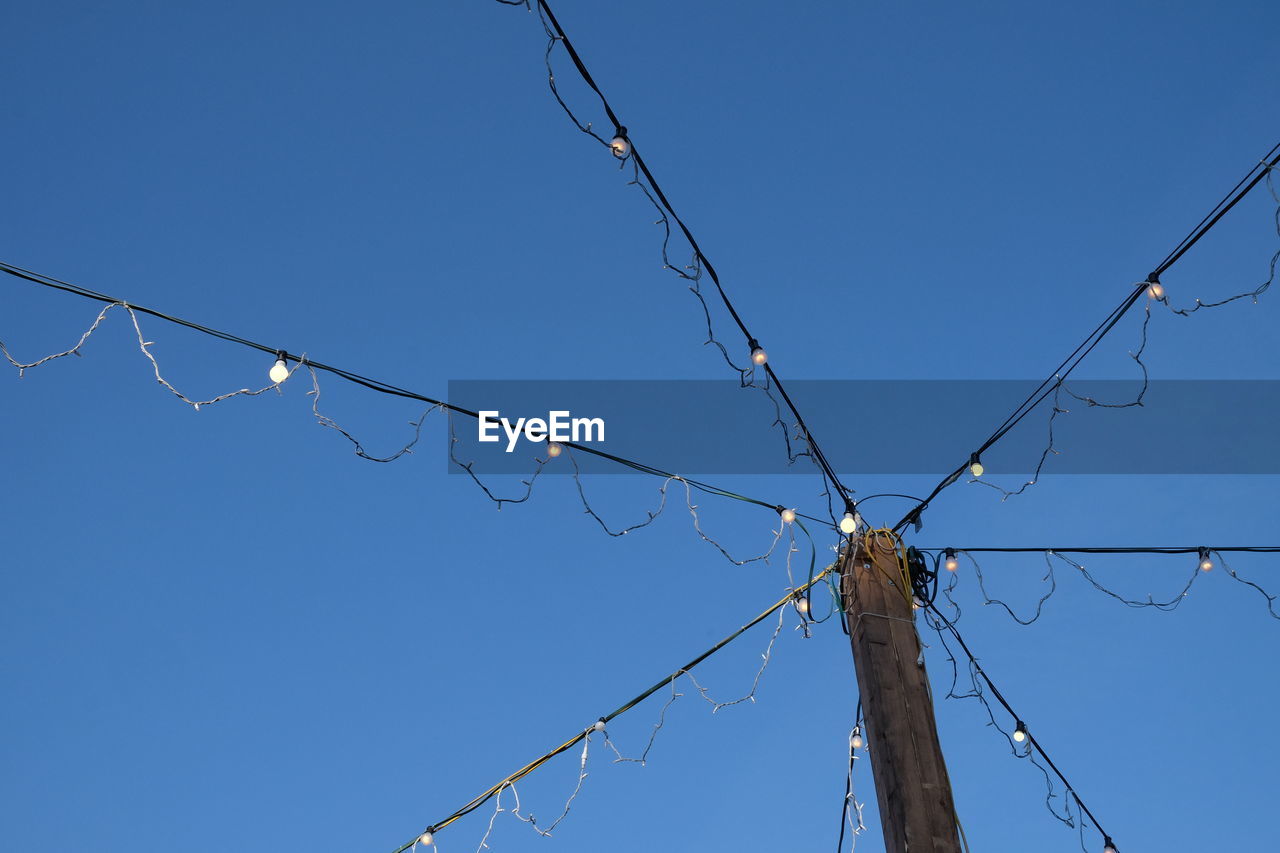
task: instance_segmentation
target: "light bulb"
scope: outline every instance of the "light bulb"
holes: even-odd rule
[[[559,442],[550,441],[547,446],[547,453],[550,458],[558,457],[563,451],[563,447]]]
[[[289,370],[284,353],[279,353],[276,361],[269,371],[269,378],[273,383],[278,384],[286,380],[289,376]]]
[[[947,571],[956,571],[958,567],[958,562],[955,551],[952,549],[947,549],[945,552],[945,559],[944,566]]]
[[[1020,743],[1026,740],[1027,736],[1027,732],[1024,724],[1020,720],[1017,721],[1015,730],[1012,736],[1015,741]]]
[[[855,728],[854,732],[850,740],[850,745],[852,749],[858,749],[862,748],[864,741],[859,729]]]
[[[913,610],[918,609],[922,606],[920,599],[916,596],[912,596],[912,604]]]
[[[751,360],[756,366],[764,365],[768,359],[766,351],[762,347],[756,346],[751,351]]]
[[[795,606],[798,612],[803,615],[807,615],[809,611],[809,601],[805,598],[802,597],[797,599]]]
[[[603,717],[594,723],[592,727],[594,731],[599,732],[603,732],[606,727],[606,722]]]
[[[984,467],[980,461],[977,453],[971,455],[969,470],[974,477],[981,477],[984,472]]]
[[[784,523],[793,523],[796,518],[796,514],[794,510],[790,509],[785,509],[780,513],[781,519]]]
[[[846,512],[844,516],[839,523],[839,529],[846,534],[853,534],[857,528],[857,523],[852,512]]]
[[[433,844],[433,832],[429,830],[425,832],[418,838],[416,843],[420,843],[424,846],[429,846]]]
[[[609,144],[609,146],[614,156],[620,159],[625,159],[631,151],[631,145],[626,135],[626,128],[618,128],[615,136]]]
[[[1104,846],[1103,853],[1117,853],[1117,849],[1114,843],[1110,837],[1106,837],[1104,841]]]
[[[1215,566],[1210,556],[1209,548],[1199,548],[1199,566],[1202,571],[1209,571]]]
[[[1163,300],[1165,293],[1163,286],[1158,282],[1152,282],[1147,289],[1147,293],[1150,298],[1158,301]]]

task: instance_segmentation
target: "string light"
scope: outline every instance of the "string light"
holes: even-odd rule
[[[987,697],[988,692],[1017,723],[1013,737],[1015,741],[1031,739],[1025,726],[1006,698],[1000,692],[958,630],[954,622],[947,618],[931,601],[926,607],[925,620],[936,632],[942,649],[952,666],[952,683],[946,695],[948,699],[975,699],[983,705],[992,727],[1000,728]],[[1085,804],[1077,791],[1045,751],[1042,744],[1033,740],[1024,750],[1013,749],[1013,756],[1029,761],[1043,773],[1048,789],[1046,804],[1051,814],[1070,828],[1085,828],[1085,816],[1108,842],[1109,837],[1094,814]],[[968,661],[967,672],[971,686],[964,694],[956,692],[961,671],[954,653],[947,639],[948,634],[953,638]],[[1062,814],[1053,808],[1052,801],[1057,796],[1050,778],[1050,772],[1060,780],[1068,796],[1066,813]],[[959,609],[948,593],[949,602],[959,615]],[[1075,818],[1071,814],[1072,802],[1079,813]],[[956,576],[952,576],[948,589],[955,586]],[[1037,760],[1037,754],[1045,761],[1044,766]]]
[[[768,358],[766,351],[762,348],[756,340],[752,339],[749,343],[751,361],[757,366],[762,366],[767,362]]]
[[[434,839],[434,835],[431,830],[427,830],[420,835],[415,844],[419,843],[424,846],[432,846]]]
[[[609,146],[614,156],[620,159],[625,159],[629,154],[631,150],[631,145],[627,135],[627,129],[624,127],[618,127],[612,140],[610,141]]]
[[[746,339],[754,360],[758,345],[725,290],[713,265],[703,252],[691,231],[678,214],[641,156],[629,143],[625,128],[598,84],[594,80],[570,38],[556,18],[547,0],[538,0],[536,8],[548,41],[544,57],[548,75],[548,83],[554,97],[579,130],[611,148],[616,156],[625,157],[629,152],[633,170],[631,185],[638,187],[659,211],[659,223],[664,227],[663,255],[664,267],[690,282],[690,289],[699,300],[706,314],[710,344],[715,344],[731,367],[742,373],[721,343],[715,339],[710,314],[698,285],[704,272],[711,280],[725,308]],[[558,92],[555,73],[551,63],[551,53],[558,43],[567,53],[584,84],[597,95],[604,112],[615,128],[615,136],[609,143],[593,130],[590,122],[581,122]],[[815,440],[804,419],[784,388],[781,379],[769,371],[769,378],[794,417],[799,434],[809,446],[808,458],[822,471],[825,483],[841,495],[849,494]],[[667,254],[667,243],[673,221],[692,250],[692,263],[684,269],[670,265]],[[777,404],[768,385],[757,385],[744,377],[744,386],[762,390]],[[787,430],[783,430],[790,457],[790,440]],[[761,366],[767,359],[766,355],[754,364]],[[531,8],[531,0],[523,0],[526,6]]]
[[[793,523],[796,519],[796,512],[792,509],[783,509],[780,513],[781,521],[788,524]]]
[[[973,477],[981,477],[985,470],[979,458],[979,454],[975,453],[971,455],[969,463],[969,469]]]
[[[1137,285],[1038,386],[981,445],[983,449],[994,445],[1060,387],[1069,376],[1133,307],[1150,285],[1158,283],[1158,277],[1174,265],[1219,222],[1237,204],[1266,178],[1270,188],[1272,171],[1280,162],[1280,144],[1277,144],[1257,163],[1155,268],[1145,281]],[[921,502],[893,526],[894,531],[900,530],[919,518],[919,514],[944,490],[956,483],[963,468],[943,478]],[[1273,258],[1272,273],[1276,262]],[[977,459],[974,453],[971,462]],[[1269,287],[1270,277],[1265,284]]]
[[[431,844],[435,830],[442,830],[497,797],[508,788],[515,792],[514,784],[581,742],[583,747],[578,784],[566,805],[565,812],[549,827],[544,829],[536,825],[531,817],[516,816],[532,825],[544,837],[565,817],[586,776],[586,747],[593,732],[602,731],[606,719],[614,719],[630,711],[663,688],[671,687],[672,697],[661,713],[681,694],[675,692],[675,682],[682,677],[688,677],[701,694],[713,707],[713,712],[741,702],[753,702],[763,672],[768,663],[773,644],[781,632],[786,605],[798,593],[803,593],[814,584],[820,583],[837,568],[833,564],[815,573],[813,579],[781,599],[707,650],[645,690],[588,728],[581,730],[559,746],[524,766],[489,788],[444,819],[433,823],[425,832],[397,848],[392,853],[407,853],[418,844]],[[718,702],[707,694],[706,690],[693,679],[692,670],[774,613],[779,613],[779,620],[763,655],[763,663],[747,696],[728,702]],[[661,719],[654,732],[661,728]]]
[[[563,447],[560,443],[553,441],[549,441],[547,447],[547,453],[549,457],[554,458],[560,456],[563,451]]]
[[[1257,583],[1239,576],[1223,558],[1223,554],[1280,554],[1280,546],[1246,545],[1223,545],[1217,546],[1076,547],[1048,548],[1042,547],[979,547],[959,549],[923,548],[920,553],[943,554],[948,551],[963,552],[972,564],[984,604],[999,604],[1018,624],[1029,625],[1039,619],[1044,605],[1058,588],[1053,566],[1057,561],[1067,565],[1098,591],[1131,608],[1152,608],[1167,612],[1177,609],[1188,596],[1197,579],[1221,562],[1228,577],[1253,589],[1266,600],[1269,614],[1280,621],[1280,614],[1275,610],[1274,603],[1280,596],[1270,593]],[[1066,556],[1073,553],[1096,555],[1170,555],[1197,554],[1197,561],[1182,587],[1161,601],[1149,594],[1140,598],[1127,597],[1099,581],[1084,565]],[[1009,603],[988,594],[983,569],[975,555],[984,553],[1025,554],[1041,554],[1046,561],[1046,572],[1042,580],[1047,583],[1047,588],[1036,603],[1034,612],[1025,617],[1019,615]],[[949,590],[954,588],[958,576],[952,575],[950,583],[940,591],[954,607]],[[926,596],[926,605],[934,600]]]
[[[958,561],[956,557],[956,553],[954,549],[946,549],[944,566],[947,571],[955,572],[958,567]]]
[[[107,304],[76,347],[29,364],[14,360],[0,341],[0,352],[21,372],[54,359],[77,353],[87,338],[98,328],[110,308],[120,308],[128,313],[142,352],[153,366],[157,381],[185,403],[198,410],[204,406],[238,396],[256,396],[277,388],[279,381],[256,390],[241,389],[206,400],[195,400],[184,395],[161,376],[159,366],[149,348],[153,344],[145,338],[139,324],[137,314],[145,314],[232,343],[277,356],[277,362],[284,361],[285,379],[291,372],[287,367],[288,354],[251,340],[154,309],[137,305],[58,279],[0,261],[0,272],[31,283]],[[306,365],[314,378],[317,371],[323,371],[374,392],[427,403],[450,414],[450,459],[466,471],[489,498],[499,504],[523,502],[529,498],[534,479],[522,482],[526,489],[523,497],[501,498],[493,494],[473,471],[470,463],[458,459],[453,452],[452,414],[475,418],[477,413],[392,384],[310,359],[305,354],[292,359]],[[680,480],[686,487],[719,497],[737,500],[764,508],[775,509],[774,503],[738,494],[710,483],[680,476],[651,465],[611,454],[586,446],[576,446],[577,450],[649,476]],[[410,453],[422,420],[410,424],[416,428],[414,441],[387,457],[375,457],[364,452],[357,440],[331,420],[317,412],[313,397],[313,410],[319,422],[324,426],[336,429],[355,445],[357,454],[371,461],[388,462]],[[796,517],[823,523],[820,518],[795,512]],[[604,526],[604,522],[587,506],[587,510]]]
[[[1163,301],[1165,297],[1165,288],[1154,275],[1148,279],[1148,286],[1146,291],[1149,298],[1156,301]]]
[[[839,528],[841,532],[850,535],[856,532],[857,528],[857,522],[852,511],[847,511],[839,523]]]
[[[276,384],[280,384],[289,378],[290,372],[287,363],[287,353],[280,351],[277,354],[277,359],[269,371],[269,377],[272,382]]]
[[[859,727],[855,727],[850,742],[851,747],[856,750],[862,748],[864,741]]]
[[[801,596],[797,596],[797,599],[795,603],[795,608],[802,616],[808,614],[810,609],[809,601],[805,598]]]

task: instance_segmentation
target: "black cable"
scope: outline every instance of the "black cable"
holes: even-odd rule
[[[840,816],[840,828],[837,846],[837,853],[842,852],[849,809],[849,803],[852,793],[852,780],[855,758],[855,750],[850,742],[849,752],[848,772]]]
[[[1262,181],[1265,175],[1280,162],[1280,144],[1276,144],[1232,189],[1153,270],[1082,342],[1006,419],[979,447],[970,459],[975,459],[997,442],[1051,394],[1128,312],[1150,285],[1159,282],[1159,277],[1181,258],[1230,210]],[[965,463],[939,482],[936,487],[892,528],[897,531],[916,521],[937,495],[958,480],[970,463]]]
[[[478,413],[395,385],[341,368],[283,352],[278,347],[270,346],[150,308],[136,304],[55,278],[0,261],[0,271],[22,280],[106,304],[119,304],[133,310],[219,339],[307,365],[312,368],[332,374],[352,383],[383,394],[424,402],[461,415],[478,419]],[[625,458],[585,445],[565,441],[562,445],[615,463],[641,473],[664,478],[675,478],[705,493],[736,499],[778,512],[779,504],[741,495],[706,482],[681,476],[657,467]],[[797,517],[827,525],[831,521],[797,512]]]
[[[1162,546],[1158,547],[1071,547],[1061,548],[1039,547],[1001,547],[967,548],[952,547],[944,548],[920,548],[919,551],[932,553],[947,551],[978,553],[1043,553],[1047,552],[1062,553],[1117,554],[1174,554],[1197,553],[1206,547],[1212,551],[1250,553],[1280,553],[1280,546]]]
[[[1215,208],[1201,220],[1183,240],[1161,263],[1152,273],[1157,276],[1161,274],[1171,266],[1197,242],[1246,194],[1261,181],[1269,169],[1280,163],[1280,143],[1277,143],[1245,177],[1241,179]],[[1258,174],[1252,177],[1251,183],[1238,195],[1232,197],[1250,177],[1254,171],[1259,169]]]
[[[759,344],[744,322],[723,287],[713,265],[703,252],[691,231],[676,211],[645,162],[633,140],[626,136],[630,149],[629,155],[643,174],[661,205],[675,222],[692,249],[696,258],[705,268],[727,310],[747,341],[748,347],[754,350]],[[546,15],[583,81],[598,97],[606,115],[620,134],[625,134],[626,127],[616,114],[604,94],[594,80],[573,44],[558,21],[546,0],[538,0],[538,6]],[[845,503],[849,505],[849,493],[828,461],[781,381],[767,361],[764,365],[765,373],[774,384],[793,415],[825,477],[836,487]]]
[[[971,651],[956,627],[932,602],[923,605],[937,617],[953,636],[970,661],[972,669],[980,676],[998,702],[1018,722],[1024,720],[1011,706],[982,667],[977,658]],[[1111,836],[1103,828],[1090,809],[1085,805],[1077,792],[1031,732],[1024,727],[1024,732],[1031,747],[1040,754],[1051,770],[1057,775],[1080,809],[1092,821],[1094,826],[1109,843]]]
[[[916,496],[898,493],[878,493],[870,495],[864,496],[857,499],[857,503],[859,506],[869,500],[875,498],[899,498],[919,502],[923,499]]]

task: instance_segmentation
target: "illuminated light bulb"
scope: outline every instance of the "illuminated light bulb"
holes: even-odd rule
[[[1103,853],[1117,853],[1117,849],[1114,843],[1110,837],[1105,837],[1104,844]]]
[[[1158,282],[1150,282],[1147,291],[1149,298],[1158,301],[1164,300],[1165,292],[1162,284]]]
[[[850,740],[851,749],[852,748],[856,750],[862,748],[864,741],[859,728],[856,727]]]
[[[281,351],[277,353],[277,360],[269,371],[269,378],[274,384],[279,384],[286,380],[289,376],[289,370],[286,358],[286,353]]]
[[[559,442],[550,441],[547,446],[547,455],[552,458],[557,457],[563,452],[563,447]]]
[[[912,604],[913,610],[918,609],[922,606],[922,604],[919,598],[913,595],[912,600]]]
[[[793,523],[796,519],[796,512],[792,509],[785,509],[780,513],[781,519],[784,523]]]
[[[766,351],[762,347],[756,346],[751,351],[751,359],[754,364],[758,366],[763,365],[767,362],[768,358]]]
[[[975,453],[971,455],[969,467],[971,474],[975,477],[981,477],[985,470],[979,459],[979,455]]]
[[[1211,570],[1215,566],[1210,556],[1210,551],[1206,548],[1199,548],[1199,567],[1201,570],[1206,572]]]
[[[418,838],[416,843],[420,843],[424,846],[432,846],[434,837],[432,830],[429,830],[425,832]]]
[[[620,159],[624,159],[629,155],[631,148],[630,142],[626,135],[627,131],[625,127],[618,127],[614,138],[610,141],[609,146],[614,156]]]
[[[805,616],[809,611],[809,601],[805,598],[802,597],[797,599],[795,606],[798,612]]]
[[[952,549],[947,549],[945,552],[945,559],[944,566],[947,571],[956,571],[958,567],[958,562],[955,551]]]
[[[599,732],[603,732],[606,727],[606,722],[604,718],[601,718],[594,723],[592,727],[594,731]]]
[[[1026,740],[1028,735],[1025,726],[1021,720],[1017,721],[1015,730],[1012,736],[1015,741],[1020,743]]]
[[[853,534],[857,529],[857,523],[852,512],[846,512],[844,516],[839,523],[839,529],[846,534]]]

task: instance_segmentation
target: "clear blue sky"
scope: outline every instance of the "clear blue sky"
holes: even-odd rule
[[[646,531],[613,540],[581,512],[571,480],[548,478],[528,504],[497,511],[466,478],[445,474],[441,425],[427,429],[420,453],[383,467],[356,458],[340,435],[314,425],[301,376],[273,394],[192,411],[156,385],[123,316],[110,316],[83,353],[0,382],[6,454],[0,612],[0,786],[6,849],[386,851],[677,666],[782,595],[782,564],[733,566],[696,536],[680,506]],[[604,152],[570,126],[547,91],[537,17],[499,3],[234,3],[8,4],[0,69],[6,175],[0,222],[5,260],[433,394],[462,378],[717,378],[725,375],[683,284],[659,267],[653,216]],[[1275,3],[1083,3],[1047,10],[1016,4],[562,2],[556,11],[786,378],[1038,378],[1062,357],[1275,141]],[[1273,847],[1273,657],[1280,635],[1261,598],[1214,571],[1174,614],[1126,609],[1065,572],[1042,620],[1025,629],[980,601],[972,575],[960,578],[966,638],[1124,851]],[[493,850],[832,850],[856,689],[847,641],[831,622],[806,641],[787,627],[754,703],[716,713],[690,694],[673,706],[647,767],[608,764],[600,747],[575,808],[550,841],[504,814],[490,841]],[[1053,477],[1007,504],[985,488],[957,486],[930,511],[919,545],[1275,543],[1275,477]],[[974,851],[1078,850],[1077,838],[1047,815],[1039,771],[1013,759],[974,703],[948,701],[937,710],[959,812]],[[1277,378],[1275,295],[1186,320],[1159,313],[1148,351],[1155,378]],[[1257,284],[1276,245],[1273,211],[1261,193],[1236,209],[1165,281],[1175,303],[1230,294]],[[271,359],[143,318],[166,377],[195,396],[262,384]],[[71,346],[98,311],[92,304],[11,281],[0,284],[0,338],[22,359]],[[328,381],[324,409],[376,452],[398,446],[418,408]],[[1088,565],[1128,595],[1172,594],[1194,559],[1108,559]],[[769,633],[762,627],[711,661],[700,679],[718,697],[745,693]],[[704,526],[739,554],[763,549],[773,518],[703,498]],[[611,476],[589,483],[601,511],[617,524],[642,518],[657,483]],[[575,752],[521,785],[522,802],[544,822],[558,812],[578,773]],[[1039,597],[1043,562],[1034,556],[985,561],[989,584],[1025,610]],[[738,490],[816,510],[814,477],[739,478]],[[1082,375],[1130,377],[1136,316],[1093,354]],[[638,752],[661,705],[652,701],[610,727],[622,748]],[[439,835],[445,853],[475,849],[492,812],[485,809]],[[928,478],[847,475],[859,493],[922,490]],[[856,779],[870,825],[857,849],[882,849],[866,759]],[[962,459],[976,436],[949,434],[947,412],[920,408]],[[1238,558],[1237,570],[1280,588],[1273,558]],[[590,107],[562,62],[566,96]],[[1232,440],[1226,411],[1209,442]]]

